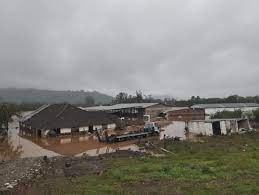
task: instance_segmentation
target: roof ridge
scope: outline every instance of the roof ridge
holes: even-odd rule
[[[49,104],[44,104],[46,105],[43,105],[35,110],[31,113],[25,116],[21,119],[22,122],[27,121],[29,119],[30,119],[37,114],[44,110],[50,106]]]
[[[68,108],[69,104],[64,104],[64,107],[63,108],[52,120],[48,121],[41,126],[43,129],[44,127],[44,126],[51,123],[56,119],[63,113],[64,113],[64,111]],[[59,104],[54,104],[51,106],[56,105],[61,105]]]
[[[64,113],[64,112],[68,107],[69,105],[68,104],[64,104],[64,106],[62,110],[54,117],[57,118],[63,113]]]

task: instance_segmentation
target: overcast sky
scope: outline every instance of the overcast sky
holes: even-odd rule
[[[203,97],[220,96],[226,96],[231,94],[250,95],[259,95],[259,0],[158,0],[25,0],[0,0],[0,87],[38,88],[45,89],[95,90],[113,95],[122,90],[131,93],[140,88],[146,94],[167,94],[177,97],[188,97],[194,95],[199,95]]]

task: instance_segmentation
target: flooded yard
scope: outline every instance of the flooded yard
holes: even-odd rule
[[[85,153],[86,154],[91,156],[95,156],[101,154],[109,153],[114,152],[119,149],[122,150],[128,150],[137,151],[139,146],[135,145],[136,141],[129,141],[118,143],[112,144],[100,143],[96,136],[90,135],[82,135],[68,136],[48,138],[41,138],[22,136],[19,135],[19,128],[18,121],[13,121],[15,122],[10,123],[8,137],[1,142],[0,147],[0,159],[4,160],[9,159],[31,157],[47,156],[50,157],[62,155],[66,156],[69,155],[74,155],[79,156]]]
[[[96,136],[92,135],[71,135],[59,137],[47,138],[27,137],[19,135],[19,124],[17,120],[12,122],[9,127],[8,138],[1,142],[0,149],[0,159],[9,159],[31,157],[47,156],[50,157],[63,155],[66,156],[74,155],[75,156],[79,156],[85,153],[86,154],[91,156],[95,156],[100,154],[111,153],[117,150],[127,150],[138,151],[139,147],[135,144],[139,141],[137,140],[128,141],[110,144],[99,142]],[[181,137],[181,139],[185,139],[184,128],[184,122],[174,122],[162,128],[163,130],[160,134],[160,139],[163,139],[165,134],[168,137]]]

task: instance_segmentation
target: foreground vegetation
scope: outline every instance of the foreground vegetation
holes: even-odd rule
[[[57,194],[61,193],[68,194],[103,194],[126,193],[131,194],[156,193],[167,194],[171,193],[190,194],[259,194],[259,133],[248,133],[250,134],[240,135],[210,137],[202,138],[202,142],[193,143],[187,141],[179,142],[167,141],[166,146],[167,150],[173,151],[176,155],[170,154],[161,157],[146,155],[109,158],[104,159],[107,165],[105,171],[99,174],[94,174],[86,176],[82,176],[71,179],[61,178],[44,179],[35,184],[37,191],[43,191],[49,193]],[[156,142],[156,146],[163,146],[164,142]]]

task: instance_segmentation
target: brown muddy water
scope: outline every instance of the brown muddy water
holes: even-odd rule
[[[96,155],[114,152],[117,150],[126,150],[139,151],[139,147],[135,144],[139,141],[138,140],[128,141],[112,144],[100,143],[96,137],[92,135],[86,135],[68,136],[52,138],[42,138],[22,137],[18,134],[19,128],[18,120],[13,121],[15,122],[10,123],[8,139],[1,141],[0,146],[0,160],[11,159],[17,158],[46,156],[50,157],[62,155],[72,155],[79,156],[85,153],[86,154],[92,156],[96,156]],[[184,129],[184,123],[180,122],[175,122],[167,126],[163,127],[164,131],[161,131],[160,135],[160,139],[163,139],[165,134],[167,137],[178,136],[185,140]]]

